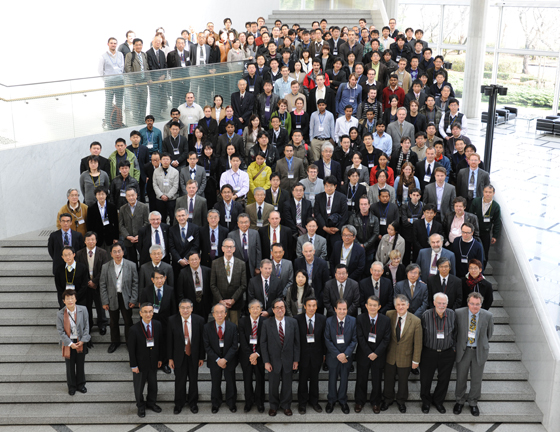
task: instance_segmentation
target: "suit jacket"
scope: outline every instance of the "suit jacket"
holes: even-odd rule
[[[53,260],[53,266],[52,271],[54,276],[56,269],[65,262],[62,258],[62,251],[64,247],[62,230],[60,228],[59,230],[52,232],[49,237],[48,244],[48,250],[49,254]],[[84,238],[82,234],[76,231],[71,230],[71,245],[76,252],[81,249],[85,246],[84,242]]]
[[[175,289],[176,297],[181,300],[186,298],[193,302],[193,313],[203,318],[204,322],[207,322],[213,303],[214,305],[213,294],[211,288],[211,268],[201,265],[199,268],[199,277],[201,278],[202,286],[202,298],[200,302],[197,302],[196,297],[196,289],[193,276],[194,274],[191,267],[187,266],[182,269],[179,274]]]
[[[229,139],[226,132],[218,137],[215,154],[217,158],[227,156],[227,145],[229,145]],[[243,155],[245,154],[243,140],[241,136],[234,133],[232,139],[232,143],[236,149],[236,153]],[[224,172],[228,169],[224,168]],[[241,160],[244,160],[243,156]]]
[[[394,121],[388,125],[386,130],[387,134],[391,136],[393,145],[393,154],[397,155],[400,148],[400,142],[401,138],[405,136],[410,138],[411,142],[411,146],[415,146],[415,130],[414,125],[406,121],[403,122],[403,132],[401,135],[398,121]]]
[[[97,203],[88,208],[87,221],[88,231],[94,231],[98,236],[98,240],[100,244],[104,241],[106,245],[111,245],[114,240],[119,240],[119,221],[117,208],[113,203],[106,202],[106,210],[108,218],[108,224],[105,226],[101,215]]]
[[[398,343],[396,337],[396,328],[398,315],[395,309],[386,313],[391,321],[391,339],[387,353],[387,358],[386,362],[391,365],[395,365],[400,368],[404,368],[411,367],[413,361],[420,364],[422,348],[422,328],[420,318],[409,312],[407,312],[406,318],[404,326],[401,330],[401,336]]]
[[[289,260],[293,260],[292,254],[293,256],[292,237],[292,233],[290,229],[283,225],[279,225],[279,238],[277,238],[277,242],[283,245],[285,253],[284,257]],[[258,229],[262,250],[262,259],[266,258],[271,259],[271,248],[273,243],[273,239],[270,226],[264,226]]]
[[[417,99],[416,98],[414,93],[411,88],[411,90],[405,95],[404,108],[405,106],[409,112],[410,110],[410,102]],[[418,100],[419,105],[419,109],[423,107],[425,104],[426,99],[427,95],[421,91]],[[439,123],[437,126],[439,129]]]
[[[378,314],[386,314],[390,310],[394,308],[394,288],[391,280],[384,277],[379,278],[379,303],[381,307]],[[371,275],[370,277],[363,279],[359,282],[360,296],[360,304],[362,313],[367,314],[367,310],[365,306],[369,297],[374,295],[374,287]]]
[[[343,180],[342,174],[342,169],[340,163],[336,161],[331,159],[331,175],[335,176],[338,182],[337,187],[339,186]],[[318,178],[325,180],[325,173],[324,162],[321,156],[321,158],[313,163],[318,167]]]
[[[352,51],[355,55],[355,63],[360,63],[362,62],[364,46],[357,41],[356,41],[354,45],[351,50],[348,42],[343,43],[340,47],[339,54],[344,60],[346,63],[348,60],[348,54]]]
[[[210,228],[207,224],[199,229],[199,234],[201,254],[201,264],[210,268],[212,264],[212,260],[210,255],[211,251],[211,237]],[[228,229],[222,225],[218,225],[216,229],[217,233],[217,248],[215,256],[217,258],[223,256],[223,251],[221,247],[222,242],[228,235]]]
[[[117,281],[117,276],[115,272],[115,265],[114,260],[111,260],[103,265],[100,278],[100,292],[101,300],[103,305],[109,305],[109,309],[112,311],[118,310]],[[133,262],[123,259],[122,262],[122,294],[126,309],[130,309],[129,303],[137,304],[139,296],[138,283],[138,275],[136,267]]]
[[[470,171],[470,167],[461,169],[459,172],[458,171],[456,185],[457,195],[468,199],[468,190]],[[489,174],[485,171],[479,168],[478,171],[476,187],[476,197],[482,197],[483,193],[484,187],[490,184],[490,179]]]
[[[456,190],[454,186],[448,183],[444,182],[444,185],[441,203],[439,212],[440,212],[442,221],[446,218],[448,214],[454,211],[453,206],[453,201],[456,197]],[[435,205],[437,209],[437,199],[436,182],[429,184],[425,186],[424,190],[423,199],[423,203],[426,204],[430,203]]]
[[[346,196],[347,200],[351,200],[353,206],[349,206],[352,212],[357,213],[359,212],[359,200],[363,195],[367,195],[367,190],[365,186],[361,183],[357,183],[356,187],[356,191],[354,195],[352,195],[352,191],[350,182],[346,179],[344,185],[341,189],[341,192]]]
[[[409,279],[406,279],[396,283],[394,291],[394,295],[402,294],[406,295],[409,300],[409,311],[419,318],[421,317],[423,313],[428,307],[428,289],[426,284],[418,279],[415,285],[413,298],[411,298]]]
[[[327,261],[318,257],[314,257],[311,279],[311,285],[314,289],[318,304],[318,312],[322,314],[323,313],[324,295],[324,289],[330,278],[329,270]],[[301,257],[296,259],[294,262],[294,274],[299,270],[303,270],[307,271],[307,266],[305,258]]]
[[[187,138],[179,134],[175,141],[171,135],[164,139],[162,145],[162,153],[168,153],[171,157],[171,161],[177,161],[179,164],[179,166],[175,168],[179,171],[187,164],[188,155],[189,151],[189,146]],[[176,155],[175,153],[176,148],[180,152]]]
[[[137,247],[140,253],[140,265],[150,261],[149,249],[152,245],[152,228],[150,224],[149,224],[139,229],[138,234],[138,242]],[[163,261],[169,263],[170,261],[169,227],[170,226],[162,222],[160,225],[160,228],[163,235],[161,240],[164,242],[165,250],[165,256],[163,257]]]
[[[336,315],[327,318],[325,330],[325,342],[327,353],[327,362],[332,363],[338,363],[338,359],[336,357],[341,353],[345,354],[350,364],[352,363],[352,356],[357,344],[357,337],[356,318],[351,316],[348,314],[345,318],[343,331],[344,343],[337,343],[338,329],[338,319]]]
[[[173,267],[177,269],[181,268],[178,261],[184,258],[188,258],[189,252],[199,252],[200,236],[198,225],[191,223],[187,223],[186,240],[183,242],[180,225],[176,224],[169,229],[169,240],[168,249],[171,256]]]
[[[328,234],[323,229],[327,224],[329,217],[327,213],[327,196],[325,192],[318,193],[315,198],[314,209],[314,215],[318,222],[319,227],[317,232],[324,237],[327,238]],[[331,215],[338,214],[341,216],[338,223],[336,226],[340,231],[347,222],[348,220],[348,208],[346,198],[342,193],[335,191],[331,205]]]
[[[74,285],[76,293],[76,299],[78,304],[84,305],[87,297],[88,290],[87,283],[89,279],[89,273],[88,266],[81,263],[75,262],[75,270],[70,274],[66,272],[66,263],[63,262],[56,270],[54,274],[55,278],[55,285],[59,294],[61,294],[67,289],[67,285]]]
[[[325,331],[327,318],[323,315],[318,313],[314,314],[314,343],[307,343],[308,325],[309,318],[303,313],[296,316],[295,318],[298,324],[300,344],[300,366],[305,366],[315,368],[320,368],[323,362],[323,357],[326,353],[326,348],[324,335]]]
[[[76,305],[76,323],[78,340],[86,343],[91,340],[91,336],[89,333],[89,321],[87,308],[84,306]],[[57,322],[56,324],[60,339],[59,345],[63,346],[69,346],[73,343],[64,330],[64,315],[67,311],[67,307],[64,307],[57,312]],[[87,347],[84,345],[84,353],[87,353]]]
[[[245,265],[244,261],[237,258],[233,257],[234,264],[232,270],[231,281],[228,282],[225,266],[224,256],[213,261],[211,272],[211,281],[210,285],[214,300],[214,304],[219,302],[224,299],[233,299],[235,302],[231,310],[241,310],[244,304],[243,295],[247,287],[247,281]]]
[[[280,188],[286,190],[291,190],[302,179],[306,177],[306,173],[304,167],[303,160],[297,157],[293,157],[292,166],[292,172],[293,178],[289,178],[288,164],[286,158],[282,158],[277,161],[276,166],[276,173],[280,174],[281,178]]]
[[[160,49],[157,56],[156,55],[154,48],[150,48],[146,53],[148,61],[149,68],[150,70],[167,69],[167,62],[165,53]]]
[[[290,138],[288,131],[285,129],[281,128],[277,138],[273,128],[267,131],[269,138],[269,143],[275,146],[279,155],[284,155],[284,149],[285,145],[289,142]],[[287,117],[290,118],[290,116]]]
[[[231,94],[231,105],[233,109],[235,118],[241,117],[244,121],[244,125],[248,124],[250,118],[253,113],[255,104],[255,99],[254,95],[250,92],[246,91],[244,95],[243,100],[241,100],[240,92],[235,92]]]
[[[294,236],[299,236],[299,231],[297,225],[297,211],[296,204],[294,199],[289,199],[283,207],[283,211],[282,218],[283,224],[291,229]],[[312,217],[313,213],[313,207],[310,201],[304,198],[301,201],[301,226],[305,227],[307,219]]]
[[[288,203],[288,201],[291,197],[291,192],[287,190],[280,188],[277,195],[277,203],[274,203],[272,192],[271,188],[266,190],[265,202],[273,205],[275,210],[283,210]]]
[[[137,201],[135,210],[133,215],[128,204],[123,205],[120,209],[119,218],[119,233],[124,239],[124,247],[131,247],[134,245],[125,237],[132,236],[136,236],[141,228],[149,224],[149,205]]]
[[[154,313],[153,318],[161,322],[165,334],[168,321],[170,316],[176,313],[177,309],[177,302],[176,304],[174,289],[170,286],[164,283],[163,288],[162,296],[158,313]],[[140,304],[147,302],[156,305],[157,303],[157,297],[155,288],[153,283],[150,283],[141,290],[140,295]],[[168,353],[163,353],[164,359]]]
[[[94,289],[99,289],[99,283],[101,272],[102,266],[106,263],[111,259],[108,253],[103,248],[96,247],[94,255],[93,274],[89,279],[93,282],[96,288]],[[76,252],[75,258],[76,262],[84,264],[89,271],[88,254],[88,248],[84,248]]]
[[[196,195],[204,197],[204,189],[205,191],[207,181],[206,176],[206,171],[201,165],[195,165],[195,171],[196,171],[194,180],[197,182],[198,188]],[[190,165],[182,168],[179,175],[180,187],[182,192],[184,196],[188,195],[186,189],[186,185],[187,181],[191,179],[190,169]]]
[[[420,265],[421,269],[421,277],[422,281],[427,282],[429,277],[431,276],[430,271],[432,262],[431,261],[432,251],[431,247],[419,250],[418,256],[416,260],[416,264]],[[450,272],[452,275],[456,275],[455,260],[455,255],[450,251],[446,249],[442,248],[438,255],[438,258],[444,257],[449,259],[451,263],[451,268]],[[439,272],[436,267],[437,275]]]
[[[239,319],[238,329],[239,335],[239,360],[242,366],[248,366],[250,363],[249,358],[253,353],[253,346],[250,342],[252,331],[252,318],[249,316],[245,316]],[[262,317],[258,317],[257,322],[257,334],[256,353],[260,356],[262,356],[262,342],[261,344],[263,329],[263,325],[266,319]]]
[[[297,321],[293,318],[285,316],[284,337],[284,343],[281,344],[275,317],[272,317],[264,322],[261,343],[262,356],[265,363],[270,363],[275,374],[287,373],[287,371],[292,371],[294,362],[300,362],[300,346],[299,329]]]
[[[256,202],[255,203],[249,204],[246,208],[245,212],[249,215],[250,219],[250,229],[258,230],[262,227],[257,227],[257,222],[258,218],[257,213],[257,208],[258,206]],[[269,225],[268,219],[270,215],[270,213],[274,210],[274,206],[268,203],[263,202],[262,207],[262,222],[264,227]]]
[[[144,71],[149,70],[149,66],[147,54],[144,51],[139,54],[133,51],[128,53],[125,57],[125,73],[140,72],[142,69],[141,63],[138,59],[139,55],[142,56],[142,59],[144,67]],[[147,78],[142,78],[142,74],[135,74],[132,79],[139,82],[143,81]],[[147,73],[146,76],[150,76]]]
[[[336,93],[333,89],[329,87],[324,87],[326,88],[325,95],[325,99],[327,106],[327,110],[332,113],[336,113]],[[317,102],[317,97],[316,95],[317,89],[315,86],[309,93],[309,97],[307,101],[307,113],[311,116],[312,112],[318,111]],[[310,137],[311,140],[315,137]]]
[[[282,259],[280,263],[280,275],[277,274],[276,268],[277,262],[271,258],[273,266],[273,270],[272,275],[279,280],[282,294],[281,297],[286,297],[288,294],[288,290],[293,286],[294,282],[294,273],[292,261],[286,259]]]
[[[499,204],[494,200],[491,205],[487,214],[490,219],[490,222],[484,222],[485,214],[483,214],[482,203],[482,197],[476,197],[472,202],[469,211],[477,217],[480,229],[484,233],[488,233],[492,237],[498,239],[500,238],[502,228],[501,211]]]
[[[432,300],[435,293],[442,292],[448,296],[448,308],[455,310],[461,307],[462,299],[462,283],[460,279],[452,274],[448,274],[446,282],[447,287],[445,291],[442,289],[441,280],[441,276],[438,274],[429,276],[427,280],[428,292],[428,298]],[[433,302],[429,306],[430,309],[434,307]],[[454,263],[453,259],[452,263]]]
[[[231,220],[230,222],[226,222],[226,214],[224,202],[223,200],[219,200],[213,207],[220,212],[220,225],[226,228],[230,231],[237,229],[237,221],[238,215],[244,212],[243,207],[239,202],[232,200],[231,204],[231,210],[230,214]]]
[[[191,65],[196,65],[197,63],[196,64],[198,57],[200,48],[198,44],[195,44],[190,47],[190,59]],[[210,60],[210,46],[205,44],[203,48],[205,52],[205,63],[208,64],[213,62],[211,61]]]
[[[182,67],[182,63],[181,58],[177,49],[175,49],[167,54],[167,64],[168,68],[178,68]],[[184,61],[186,66],[190,66],[190,55],[189,51],[185,50],[183,50]]]
[[[421,249],[430,248],[429,239],[427,231],[426,224],[424,219],[418,219],[413,222],[413,233],[414,245],[413,245],[415,254],[419,253]],[[439,222],[434,219],[431,223],[430,231],[430,235],[437,233],[445,236],[444,231],[442,226]]]
[[[325,238],[317,234],[315,234],[313,243],[315,248],[315,256],[321,258],[325,260],[327,259],[327,243]],[[309,234],[305,234],[298,237],[297,241],[296,254],[297,258],[303,258],[302,247],[303,249],[303,244],[309,241]]]
[[[263,311],[268,312],[269,316],[273,316],[272,302],[276,299],[282,297],[283,288],[280,284],[280,280],[273,275],[270,276],[269,281],[269,292],[268,297],[265,298],[264,289],[264,283],[260,274],[251,278],[248,285],[248,291],[247,296],[248,304],[251,300],[255,299],[259,300],[263,305]]]
[[[352,248],[350,258],[345,264],[347,268],[349,278],[357,282],[361,280],[366,263],[365,251],[358,242],[355,241]],[[336,266],[341,263],[343,242],[339,241],[334,244],[330,258],[330,265],[331,277],[334,278],[335,274]]]
[[[246,277],[251,278],[255,273],[255,269],[260,268],[260,263],[262,256],[261,240],[258,231],[250,229],[248,229],[247,234],[248,253],[249,263],[249,271],[252,273]],[[236,248],[234,254],[234,256],[240,260],[244,261],[243,247],[240,235],[240,230],[235,230],[228,233],[228,238],[234,239]]]
[[[347,301],[348,307],[348,315],[351,316],[356,317],[358,313],[358,309],[360,305],[360,294],[358,282],[357,282],[349,278],[346,281],[343,298]],[[339,291],[339,283],[336,279],[332,279],[325,283],[323,297],[326,310],[329,317],[335,315],[336,301],[340,298]]]
[[[191,349],[191,355],[189,360],[185,353],[185,337],[181,314],[178,313],[171,316],[168,321],[167,334],[167,348],[168,352],[166,357],[173,360],[176,368],[180,368],[184,360],[190,361],[192,366],[198,368],[198,360],[204,360],[206,353],[204,347],[203,331],[204,327],[204,320],[199,316],[195,314],[191,314],[191,330],[189,334]]]
[[[387,351],[391,337],[391,319],[380,313],[377,314],[376,323],[372,330],[371,319],[367,312],[359,315],[356,320],[357,334],[357,346],[356,358],[357,362],[363,364],[370,364],[369,355],[375,353],[377,356],[372,365],[378,368],[383,368],[386,362],[386,357]],[[376,335],[375,342],[368,342],[370,332]]]
[[[219,128],[218,123],[215,119],[211,117],[209,123],[207,122],[205,118],[200,119],[198,123],[198,127],[200,127],[203,133],[206,138],[207,142],[209,141],[213,146],[215,148],[218,138],[219,132]],[[194,144],[188,149],[194,151],[195,151]]]
[[[387,86],[388,80],[389,72],[387,67],[381,60],[378,65],[378,72],[375,77],[376,81],[380,82],[382,88],[378,91],[377,95],[377,99],[381,102],[383,88]],[[372,68],[373,65],[370,60],[366,65],[366,69],[365,73],[367,77],[367,71]]]
[[[455,215],[455,211],[451,211],[453,212],[448,213],[444,220],[442,218],[443,225],[443,229],[445,241],[448,241],[451,228]],[[464,221],[473,224],[474,228],[474,235],[475,239],[480,239],[480,234],[478,222],[478,218],[473,214],[468,212],[464,212]]]
[[[98,169],[101,171],[103,171],[108,174],[110,173],[110,164],[107,158],[104,157],[100,155],[98,156],[99,160],[99,164]],[[89,160],[88,162],[89,155],[81,159],[80,164],[80,174],[81,174],[86,171],[89,171]]]
[[[475,340],[477,344],[476,355],[478,365],[481,366],[486,362],[489,352],[489,341],[492,337],[494,329],[493,314],[481,308],[477,321]],[[469,311],[468,306],[455,310],[456,315],[457,335],[456,361],[460,363],[466,350],[468,337],[469,325]]]
[[[440,167],[444,166],[434,160],[433,164],[433,168],[431,172],[430,181],[428,182],[425,181],[425,160],[421,160],[416,163],[415,173],[414,176],[418,178],[421,188],[422,192],[424,192],[426,186],[435,182],[435,168]],[[437,204],[437,198],[435,203]]]
[[[151,280],[152,274],[155,270],[155,268],[151,259],[150,261],[140,266],[138,273],[139,279],[139,291],[141,294],[145,287],[153,284]],[[163,262],[159,262],[158,271],[162,271],[166,278],[165,284],[172,288],[175,286],[174,275],[173,269],[171,265]]]
[[[220,349],[220,342],[217,331],[215,321],[212,321],[205,324],[203,331],[204,346],[207,354],[207,363],[209,368],[218,368],[220,369],[216,362],[220,358],[226,359],[227,363],[226,369],[231,370],[235,370],[237,363],[238,340],[239,341],[237,326],[230,321],[226,321],[221,325],[226,327],[223,331],[223,336],[224,346]]]

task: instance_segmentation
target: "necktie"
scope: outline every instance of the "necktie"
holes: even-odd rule
[[[155,240],[156,244],[161,245],[161,241],[159,233],[159,228],[157,231],[156,229],[155,236]]]
[[[240,95],[240,99],[242,103],[243,102],[244,96],[245,95]]]
[[[90,258],[93,257],[93,252],[91,251],[89,251],[89,256]]]
[[[428,238],[430,235],[430,230],[431,226],[430,225],[432,224],[428,223],[426,227],[427,231]]]
[[[300,220],[299,221],[301,222],[297,225],[302,225],[301,212],[301,202],[297,204],[296,213],[296,221]]]
[[[190,170],[191,178],[194,179],[196,172],[196,170]]]
[[[431,176],[431,164],[428,164],[428,167],[426,171],[426,176]]]
[[[327,206],[327,210],[330,210],[331,206],[331,196],[329,196],[328,199]]]
[[[152,339],[151,326],[149,323],[147,326],[147,337],[148,339]],[[472,324],[472,321],[471,322]]]
[[[401,136],[403,133],[403,127],[402,123],[399,123],[400,131]]]
[[[313,335],[314,329],[313,323],[311,319],[309,319],[308,333]]]
[[[343,297],[344,292],[343,289],[343,285],[341,284],[339,284],[339,295],[341,300]]]
[[[353,186],[352,189],[352,195],[354,196],[356,192],[356,186]]]
[[[344,329],[344,323],[345,322],[341,321],[339,323],[339,332],[342,336]]]
[[[66,231],[64,234],[64,246],[70,246],[69,237],[68,233]]]
[[[447,284],[446,283],[446,279],[444,278],[442,282],[442,288],[444,293],[446,293]]]
[[[266,298],[268,298],[269,292],[269,285],[268,280],[265,280],[265,284],[264,288],[265,290],[265,294]]]
[[[162,291],[161,288],[158,288],[157,291],[158,302],[161,302],[162,295]]]
[[[376,282],[375,288],[375,292],[374,290],[376,296],[379,297],[379,282]]]
[[[199,277],[198,270],[196,270],[195,273],[195,286],[196,288],[200,288],[201,286],[201,282]],[[195,290],[196,294],[196,299],[197,303],[200,303],[202,299],[202,291],[200,290]]]
[[[186,238],[186,230],[184,227],[181,229],[181,233],[182,241],[185,242]]]
[[[433,266],[434,268],[438,266],[437,265],[438,254],[435,254],[434,257],[432,264],[432,268]]]
[[[191,355],[191,350],[190,337],[187,324],[187,321],[184,321],[184,328],[185,348],[185,354],[189,356]]]
[[[190,198],[189,209],[189,213],[191,216],[194,212],[194,209],[193,200],[194,199]],[[191,218],[188,218],[192,220],[192,216]]]
[[[258,326],[257,321],[253,321],[252,333],[251,334],[252,339],[256,339],[257,335],[257,330]],[[257,352],[256,351],[256,344],[253,344],[253,353]]]
[[[199,54],[200,64],[204,64],[202,59],[204,56],[203,47],[201,46],[199,46]]]
[[[396,329],[396,337],[398,343],[400,341],[401,333],[401,325],[402,319],[400,316],[398,319],[398,323]]]
[[[216,241],[215,232],[216,231],[212,230],[211,235],[211,244],[214,245],[216,244]],[[211,248],[210,255],[210,256],[212,260],[215,259],[216,255],[216,251]]]
[[[226,264],[226,269],[227,277],[230,277],[231,269],[230,263],[228,260]]]
[[[222,327],[221,324],[218,328],[218,336],[220,340],[223,340],[223,334]]]
[[[280,321],[279,326],[279,336],[281,345],[283,346],[284,342],[284,332],[282,327],[282,323]]]
[[[276,229],[273,229],[273,244],[277,243],[277,240]]]
[[[468,198],[473,200],[474,194],[475,178],[474,171],[471,171],[471,176],[469,182]]]
[[[473,314],[470,321],[469,328],[469,332],[476,334],[476,315]],[[470,344],[474,344],[475,340],[475,338],[468,338],[468,343]]]
[[[243,237],[243,253],[245,261],[248,261],[248,252],[246,248],[247,244],[246,232],[245,234],[244,232]]]
[[[258,220],[262,220],[262,207],[260,206],[258,206],[257,217]]]
[[[413,298],[414,294],[414,289],[415,285],[413,284],[411,284],[410,290],[411,294],[411,298]]]

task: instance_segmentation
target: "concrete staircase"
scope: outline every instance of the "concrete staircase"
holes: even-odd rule
[[[266,22],[270,25],[274,25],[275,19],[280,19],[282,23],[291,26],[296,23],[309,30],[313,21],[319,21],[324,18],[329,22],[327,28],[331,26],[347,27],[357,26],[361,17],[367,20],[368,27],[372,24],[380,31],[383,26],[388,25],[388,20],[384,20],[381,10],[377,8],[369,10],[349,9],[325,10],[274,10],[268,17]]]
[[[187,408],[181,415],[173,415],[173,376],[159,372],[159,402],[164,411],[157,415],[149,411],[145,419],[137,418],[127,351],[123,344],[113,355],[106,352],[110,341],[109,332],[102,337],[94,327],[92,338],[94,346],[86,358],[87,394],[78,393],[71,398],[67,392],[64,363],[60,351],[55,323],[57,304],[53,279],[51,275],[51,261],[46,248],[49,231],[47,230],[0,241],[0,425],[142,423],[220,423],[287,422],[284,415],[273,417],[253,411],[247,415],[242,412],[244,396],[241,369],[237,370],[238,388],[238,412],[232,415],[224,405],[218,414],[210,414],[210,374],[205,364],[199,373],[200,411],[195,417]],[[515,343],[515,335],[508,324],[509,317],[499,292],[495,292],[493,311],[496,325],[482,389],[479,417],[472,417],[467,409],[459,416],[452,414],[455,384],[453,373],[446,404],[447,414],[441,415],[433,408],[428,416],[421,413],[419,398],[419,379],[411,375],[410,400],[406,414],[400,414],[395,406],[377,416],[367,409],[356,415],[351,402],[351,414],[344,417],[343,421],[354,423],[382,422],[387,423],[420,422],[541,423],[542,415],[535,402],[535,393],[527,381],[528,373],[521,360],[522,355]],[[333,422],[335,417],[308,410],[307,415],[301,416],[295,412],[288,422],[309,423]],[[324,406],[327,394],[327,373],[321,372],[320,397]],[[353,373],[350,380],[349,397],[353,402],[355,378]],[[293,388],[295,401],[297,393],[297,381]],[[340,422],[340,407],[334,409]],[[495,279],[488,275],[497,290]],[[298,409],[295,402],[291,408]]]

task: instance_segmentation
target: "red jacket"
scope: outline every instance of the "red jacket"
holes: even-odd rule
[[[387,109],[390,105],[389,98],[391,95],[396,94],[398,98],[398,107],[400,107],[404,106],[405,97],[405,93],[403,89],[402,88],[397,86],[397,88],[394,92],[389,86],[383,89],[382,95],[383,110]]]
[[[310,78],[314,71],[310,71],[305,77],[303,82],[303,86],[307,88],[310,91],[316,87],[316,84],[314,80]],[[329,78],[327,74],[324,74],[325,78],[325,86],[330,86],[330,82]]]
[[[379,170],[379,165],[377,165],[370,169],[370,186],[373,185],[377,184],[377,180],[376,175],[378,168]],[[387,174],[388,172],[388,177],[386,183],[393,187],[395,182],[394,173],[393,169],[391,168],[387,165],[386,168]]]

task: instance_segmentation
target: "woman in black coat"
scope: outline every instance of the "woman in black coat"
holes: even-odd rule
[[[485,279],[482,273],[483,265],[478,259],[470,259],[468,266],[469,273],[461,278],[463,290],[462,307],[467,307],[467,297],[472,292],[479,292],[484,298],[482,305],[482,309],[489,310],[493,302],[493,288],[491,283]]]
[[[384,271],[383,276],[392,281],[393,283],[393,288],[396,284],[396,283],[406,279],[405,266],[401,262],[401,255],[400,251],[396,250],[392,250],[389,255],[390,261],[388,265],[384,266]],[[393,277],[393,270],[395,273],[395,277]]]
[[[202,156],[199,159],[197,164],[205,168],[207,181],[204,196],[207,201],[207,208],[212,208],[217,201],[217,197],[219,189],[219,161],[214,155],[213,147],[211,143],[206,143],[204,147]]]

